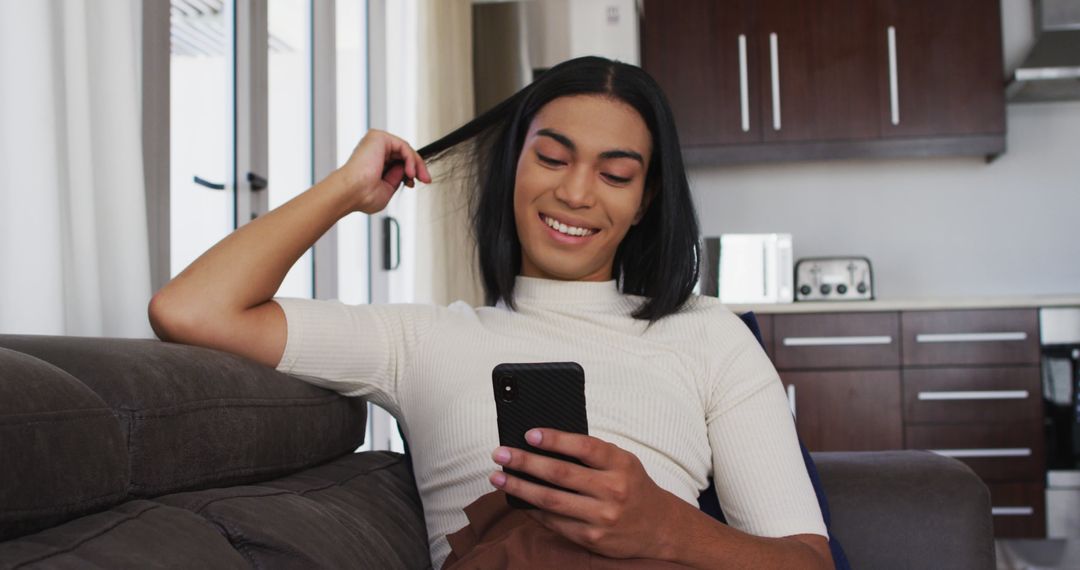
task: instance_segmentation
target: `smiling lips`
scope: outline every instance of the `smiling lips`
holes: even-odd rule
[[[539,216],[542,222],[546,224],[554,232],[561,237],[578,238],[573,240],[576,242],[595,234],[600,230],[596,229],[580,227],[569,225],[555,218],[540,212]]]

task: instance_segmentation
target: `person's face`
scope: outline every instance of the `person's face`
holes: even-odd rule
[[[647,206],[645,180],[652,148],[650,132],[640,115],[625,103],[601,96],[582,95],[557,98],[542,107],[531,122],[517,165],[514,194],[514,211],[518,237],[522,246],[522,276],[566,280],[603,281],[611,279],[615,253],[625,234],[643,216]]]

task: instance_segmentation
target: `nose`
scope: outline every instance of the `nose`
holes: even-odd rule
[[[575,209],[592,207],[595,203],[593,180],[589,169],[579,167],[570,170],[555,189],[554,194],[555,198],[564,203],[570,208]]]

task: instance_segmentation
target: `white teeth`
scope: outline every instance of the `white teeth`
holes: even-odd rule
[[[583,237],[596,233],[592,230],[570,226],[568,226],[548,216],[544,216],[545,223],[561,233],[569,235]]]

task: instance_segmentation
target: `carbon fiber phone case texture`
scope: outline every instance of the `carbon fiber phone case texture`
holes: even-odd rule
[[[532,428],[543,427],[588,435],[588,427],[584,386],[584,371],[577,362],[551,362],[547,363],[505,363],[497,365],[492,371],[492,383],[497,412],[500,444],[582,465],[577,459],[533,447],[524,439],[525,432]],[[559,487],[525,473],[504,468],[508,474],[536,483],[555,488]],[[536,508],[531,504],[507,494],[509,505],[518,508]],[[508,378],[512,389],[506,390]]]

